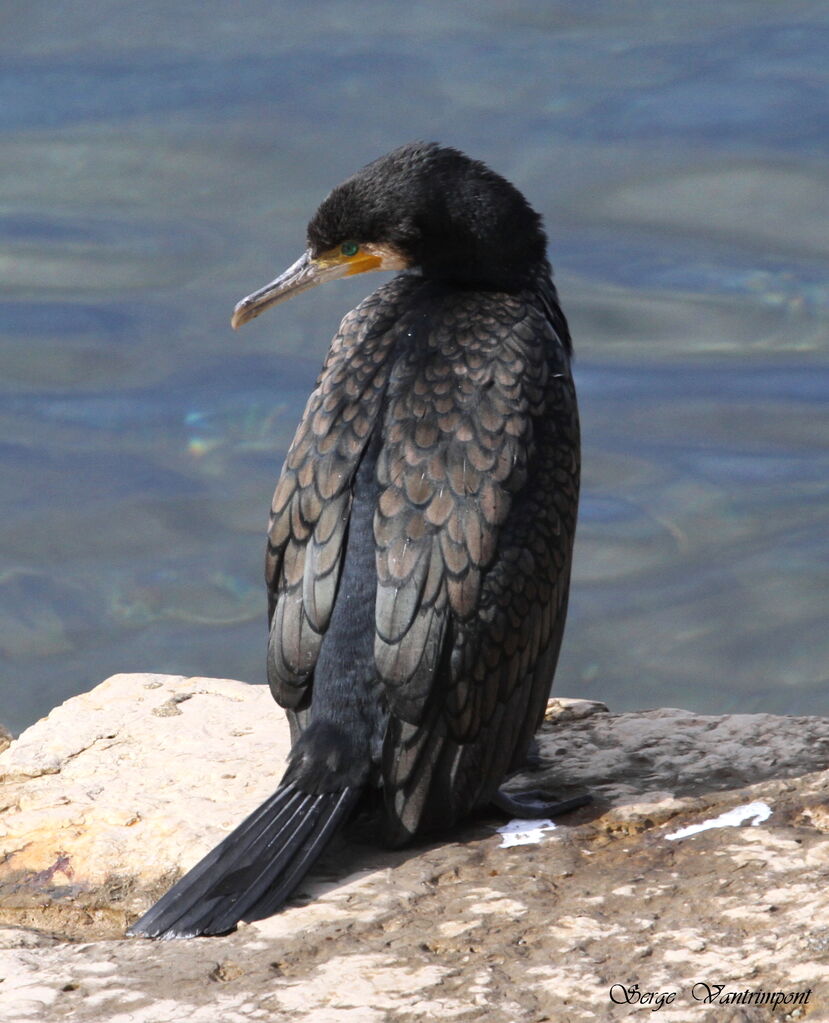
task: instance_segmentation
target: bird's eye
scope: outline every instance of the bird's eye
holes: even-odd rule
[[[341,252],[344,256],[349,257],[353,256],[358,252],[359,248],[358,243],[351,241],[342,243],[341,248]]]

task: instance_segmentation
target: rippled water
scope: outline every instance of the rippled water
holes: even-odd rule
[[[515,181],[546,216],[559,287],[574,330],[585,439],[585,481],[571,613],[556,691],[602,699],[617,709],[668,704],[709,711],[829,712],[827,601],[829,554],[829,313],[827,203],[829,16],[823,3],[501,2],[399,5],[376,2],[117,3],[33,1],[4,12],[0,51],[0,501],[0,719],[16,729],[114,671],[147,669],[263,680],[265,633],[261,568],[263,521],[284,451],[337,321],[379,279],[359,278],[296,299],[233,335],[227,322],[234,302],[295,258],[303,244],[305,222],[327,189],[367,160],[412,137],[437,138],[483,158]]]

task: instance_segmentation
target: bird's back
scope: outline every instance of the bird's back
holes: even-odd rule
[[[295,775],[302,785],[302,762],[315,767],[306,784],[336,787],[344,770],[383,787],[388,840],[401,843],[423,828],[447,826],[493,795],[506,773],[520,762],[544,711],[564,625],[578,493],[579,459],[578,422],[563,315],[554,330],[549,310],[553,289],[509,294],[451,287],[404,275],[376,292],[343,320],[292,444],[274,497],[267,570],[271,609],[268,673],[275,697],[293,718]],[[320,777],[321,757],[308,746],[325,747],[335,767],[329,780]],[[332,756],[332,728],[343,733],[342,756]]]

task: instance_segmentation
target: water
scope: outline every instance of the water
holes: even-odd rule
[[[437,138],[486,160],[516,182],[546,217],[560,291],[573,328],[584,429],[584,489],[570,618],[557,693],[603,699],[615,709],[672,704],[702,711],[829,712],[829,631],[826,627],[829,502],[828,200],[829,16],[823,3],[698,2],[419,3],[145,2],[35,0],[4,11],[0,50],[0,510],[0,720],[19,730],[61,700],[117,671],[155,670],[263,680],[265,632],[261,574],[264,519],[279,466],[335,325],[381,276],[340,283],[280,307],[234,335],[227,324],[234,302],[297,258],[308,218],[329,188],[369,159],[410,138]]]

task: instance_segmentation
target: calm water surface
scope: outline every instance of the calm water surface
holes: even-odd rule
[[[829,344],[829,187],[829,12],[819,2],[504,2],[394,4],[378,2],[117,3],[112,0],[33,0],[3,12],[0,39],[0,719],[15,730],[115,671],[147,670],[264,680],[263,528],[272,487],[299,414],[338,320],[380,277],[345,282],[298,298],[233,335],[228,320],[234,303],[298,256],[308,218],[329,188],[369,159],[412,137],[436,138],[483,158],[517,183],[546,218],[559,287],[575,336],[584,432],[584,486],[571,612],[556,691],[606,700],[614,709],[673,704],[703,711],[829,712]]]

